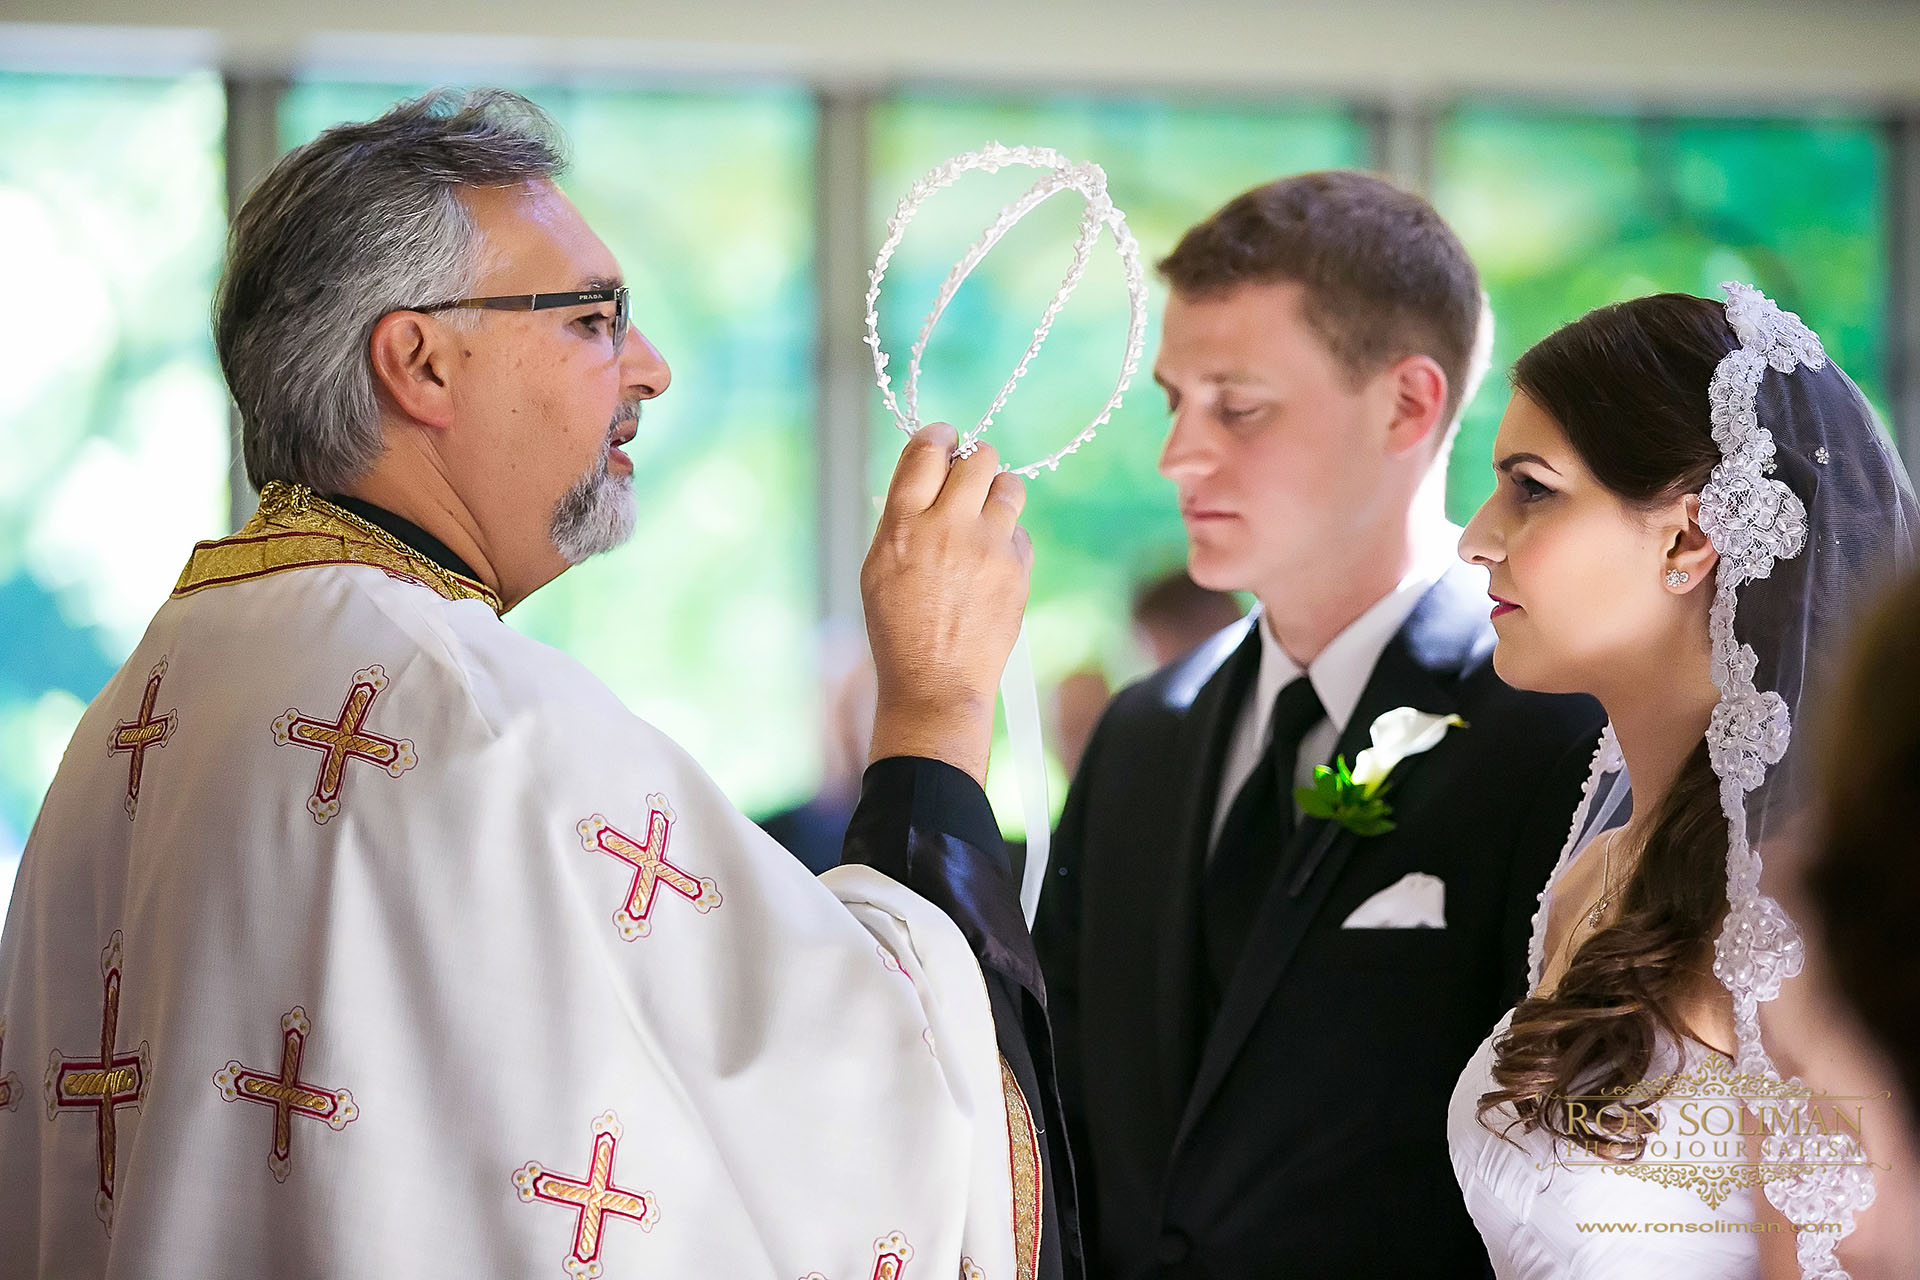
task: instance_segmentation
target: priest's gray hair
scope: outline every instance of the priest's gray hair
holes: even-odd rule
[[[465,93],[441,90],[397,105],[373,121],[337,125],[281,159],[247,198],[235,218],[214,311],[214,337],[225,376],[241,417],[242,449],[249,479],[256,488],[273,479],[304,484],[321,493],[338,493],[371,466],[384,449],[369,343],[374,324],[388,312],[466,297],[481,273],[484,247],[460,190],[552,178],[565,167],[564,145],[553,122],[531,101],[505,90],[483,89]],[[472,318],[448,312],[449,323]]]

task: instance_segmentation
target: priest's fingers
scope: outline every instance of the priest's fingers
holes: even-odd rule
[[[882,523],[893,522],[927,511],[939,497],[948,478],[949,466],[958,439],[956,430],[949,424],[937,422],[923,427],[912,435],[902,451],[886,496]]]
[[[1026,499],[1025,485],[1021,478],[1011,472],[1000,472],[992,477],[986,496],[982,516],[990,534],[1003,538],[1019,532],[1018,521],[1023,511]]]
[[[1016,476],[997,474],[997,457],[987,449],[946,469],[931,500],[926,492],[928,466],[908,448],[861,572],[862,598],[878,681],[872,756],[911,755],[942,759],[980,778],[984,776],[998,682],[1019,629],[1030,581],[1031,545],[1017,523],[1024,501],[1024,486]]]
[[[991,446],[980,442],[971,453],[954,461],[948,473],[943,487],[934,505],[940,511],[962,518],[977,516],[985,504],[990,488],[999,470],[998,454]]]

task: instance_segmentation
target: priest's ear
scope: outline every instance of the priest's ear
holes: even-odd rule
[[[450,378],[459,336],[434,316],[414,311],[392,311],[381,317],[375,324],[369,342],[369,354],[378,390],[404,417],[427,427],[446,427],[454,420]]]

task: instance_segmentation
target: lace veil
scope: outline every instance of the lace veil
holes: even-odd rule
[[[1719,554],[1710,615],[1714,681],[1721,695],[1705,735],[1728,826],[1728,916],[1715,948],[1714,972],[1732,995],[1737,1036],[1736,1073],[1765,1083],[1766,1105],[1794,1115],[1808,1105],[1805,1087],[1783,1081],[1762,1040],[1760,1011],[1804,965],[1804,940],[1779,903],[1760,889],[1763,852],[1788,840],[1803,824],[1813,781],[1812,741],[1795,728],[1815,721],[1841,665],[1851,624],[1890,576],[1913,565],[1920,522],[1911,485],[1868,403],[1804,324],[1749,285],[1728,283],[1727,318],[1741,344],[1719,363],[1710,386],[1712,430],[1723,456],[1701,494],[1699,522]],[[1873,1197],[1872,1171],[1862,1164],[1820,1163],[1801,1149],[1806,1139],[1781,1136],[1764,1139],[1767,1197],[1796,1224],[1838,1223],[1839,1231],[1800,1231],[1795,1239],[1805,1277],[1843,1277],[1833,1248]],[[1564,868],[1584,834],[1613,824],[1629,793],[1611,727],[1604,734],[1560,862]],[[1533,943],[1533,974],[1540,975],[1545,893]]]

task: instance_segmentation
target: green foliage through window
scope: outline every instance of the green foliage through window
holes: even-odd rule
[[[0,310],[0,702],[0,902],[5,901],[20,849],[81,712],[130,652],[175,581],[193,542],[227,532],[228,408],[211,349],[208,309],[225,233],[222,151],[224,104],[220,80],[212,75],[146,79],[0,73],[0,243],[7,264],[9,300]]]
[[[815,663],[814,100],[797,88],[677,90],[530,85],[568,134],[575,163],[562,184],[621,261],[634,291],[635,323],[673,366],[673,389],[645,409],[634,453],[642,523],[631,545],[571,572],[510,615],[514,625],[579,657],[635,709],[688,748],[743,807],[765,813],[809,793],[821,767]],[[228,529],[229,421],[206,319],[225,233],[223,86],[214,73],[146,78],[0,73],[0,224],[15,298],[58,300],[0,311],[0,851],[0,896],[78,715],[130,650],[195,542]],[[1869,118],[1635,116],[1467,102],[1437,123],[1433,197],[1478,260],[1498,316],[1494,373],[1469,410],[1449,475],[1449,512],[1464,520],[1490,487],[1489,447],[1505,398],[1504,370],[1524,347],[1595,305],[1664,288],[1712,295],[1721,279],[1752,279],[1810,322],[1872,399],[1887,405],[1887,135]],[[1288,172],[1367,163],[1367,129],[1343,103],[921,93],[882,100],[871,112],[870,247],[907,184],[934,164],[991,140],[1042,145],[1103,166],[1149,262],[1165,254],[1184,229],[1245,188]],[[1092,665],[1118,681],[1139,672],[1125,617],[1132,587],[1185,554],[1171,487],[1155,473],[1166,409],[1149,376],[1164,294],[1155,281],[1146,359],[1121,411],[1090,447],[1032,485],[1026,519],[1038,553],[1028,627],[1043,685]],[[971,423],[1003,382],[1068,264],[1079,199],[1062,193],[1013,231],[961,291],[926,355],[921,416]],[[1107,243],[989,438],[1014,462],[1048,454],[1096,412],[1117,373],[1127,317],[1117,262]],[[886,280],[882,329],[899,379],[922,317],[946,271],[999,207],[1037,176],[1021,171],[968,177],[924,205]],[[423,87],[306,81],[288,91],[278,123],[287,147],[342,119],[364,119]],[[875,396],[870,485],[879,494],[901,443]],[[1007,778],[994,774],[998,811],[1019,822]]]
[[[1879,127],[1865,119],[1724,119],[1587,115],[1520,107],[1463,106],[1442,121],[1437,137],[1435,202],[1474,254],[1496,313],[1494,369],[1469,411],[1456,444],[1449,479],[1449,514],[1465,521],[1492,488],[1491,445],[1508,393],[1505,372],[1526,347],[1595,306],[1660,291],[1681,291],[1717,298],[1722,280],[1755,282],[1787,309],[1799,312],[1872,401],[1886,406],[1883,359],[1888,247],[1885,223],[1886,145]]]

